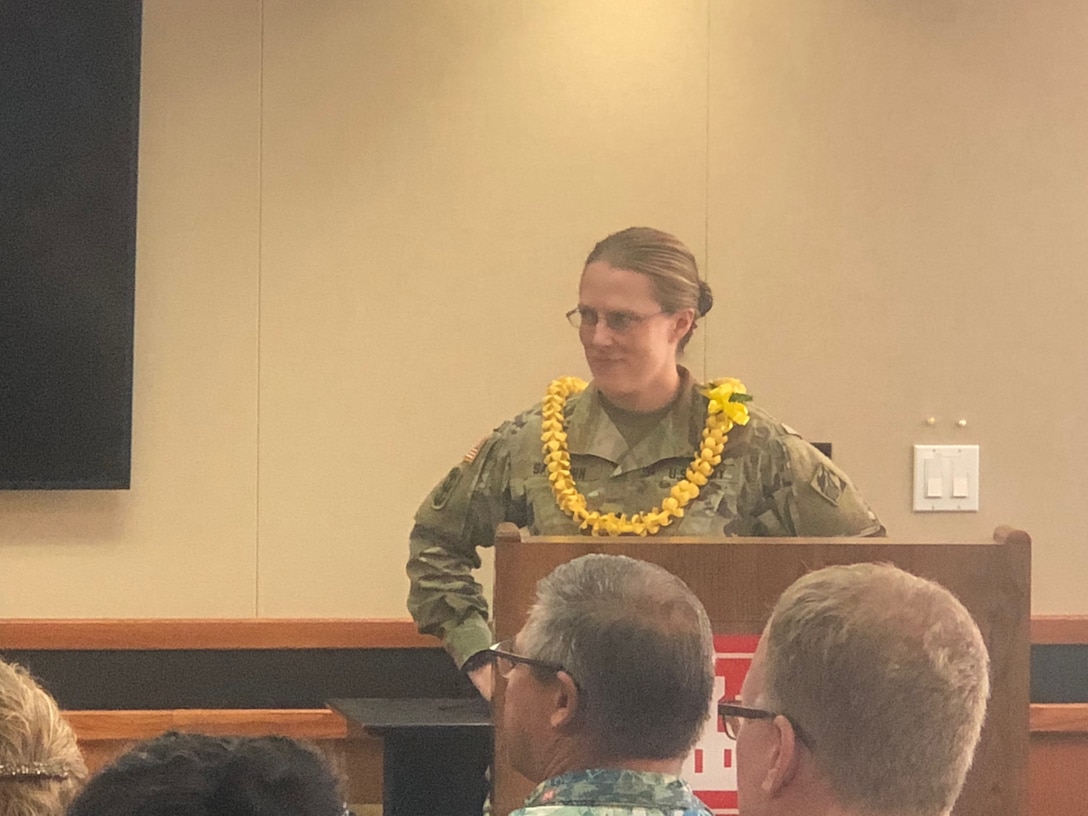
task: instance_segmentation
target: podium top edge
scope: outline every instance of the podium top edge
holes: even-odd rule
[[[1001,547],[1018,542],[1012,541],[970,541],[964,542],[942,541],[920,541],[909,539],[871,537],[867,538],[849,537],[723,537],[719,538],[675,536],[660,537],[622,536],[549,536],[523,535],[518,538],[496,536],[496,544],[511,544],[520,543],[569,545],[588,544],[599,546],[614,544],[629,545],[635,543],[674,545],[720,546],[783,546],[827,546],[859,546],[863,547],[882,546],[958,547],[987,548]]]

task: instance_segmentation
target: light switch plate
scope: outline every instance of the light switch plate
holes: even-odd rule
[[[914,445],[914,468],[913,509],[918,512],[970,512],[979,510],[979,445]]]

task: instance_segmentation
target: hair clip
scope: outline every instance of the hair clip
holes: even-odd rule
[[[71,772],[68,766],[61,762],[52,761],[48,762],[12,763],[0,763],[0,780],[54,779],[61,780],[67,779]]]

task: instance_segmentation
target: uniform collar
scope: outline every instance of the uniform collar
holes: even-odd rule
[[[627,443],[601,404],[601,396],[593,382],[573,405],[568,420],[568,447],[571,455],[588,455],[604,459],[616,465],[615,475],[649,466],[662,460],[676,458],[689,459],[693,456],[695,443],[705,422],[706,401],[698,394],[696,385],[687,369],[678,367],[681,379],[678,395],[670,410],[654,430],[632,448],[628,448]]]

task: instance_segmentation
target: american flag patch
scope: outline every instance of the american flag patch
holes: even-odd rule
[[[478,441],[464,456],[462,461],[466,464],[469,464],[473,462],[488,439],[490,435],[486,435]]]

